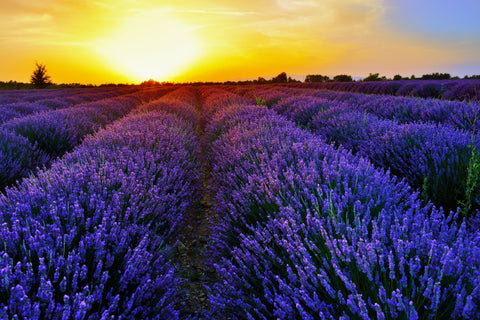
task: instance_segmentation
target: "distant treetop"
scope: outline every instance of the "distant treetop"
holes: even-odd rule
[[[348,75],[347,75],[341,74],[343,75],[337,75],[333,77],[333,81],[336,82],[351,82],[353,81],[352,76]]]
[[[328,82],[332,80],[328,77],[330,76],[319,75],[315,75],[311,74],[312,75],[307,75],[305,79],[305,82],[309,83],[318,82]]]

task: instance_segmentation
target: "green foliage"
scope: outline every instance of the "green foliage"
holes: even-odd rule
[[[343,75],[338,75],[334,76],[333,81],[338,82],[352,82],[353,80],[351,76],[349,75],[345,75],[341,74]]]
[[[471,155],[468,164],[468,172],[466,181],[465,192],[465,199],[460,202],[461,206],[461,211],[462,215],[467,216],[475,209],[478,209],[478,205],[477,200],[480,193],[480,154],[477,149],[475,143],[476,127],[477,117],[480,110],[476,110],[474,118],[472,122],[472,132],[471,136],[472,142],[470,146]]]
[[[444,156],[443,161],[437,163],[431,158],[427,156],[427,172],[423,179],[422,192],[422,198],[428,200],[432,201],[439,206],[441,206],[447,210],[455,210],[459,205],[463,208],[462,202],[465,196],[467,188],[469,172],[469,162],[471,158],[470,150],[467,146],[466,148],[457,149],[451,153]]]
[[[300,83],[301,81],[295,79],[289,76],[287,80],[288,83]]]
[[[368,77],[364,78],[363,81],[385,81],[386,79],[386,77],[384,76],[380,77],[378,72],[373,74],[371,72]]]
[[[480,155],[472,140],[471,151],[471,155],[470,160],[468,164],[468,171],[466,183],[465,194],[465,199],[461,203],[461,212],[464,216],[468,216],[473,210],[478,209],[477,199],[480,192]]]
[[[440,73],[437,72],[429,74],[424,74],[421,79],[426,80],[438,80],[451,79],[451,75],[448,73]]]
[[[262,77],[257,77],[259,78],[255,81],[253,82],[260,84],[265,84],[269,82],[264,78]]]
[[[37,88],[45,88],[50,84],[52,83],[50,79],[52,78],[47,74],[47,70],[45,65],[37,63],[36,61],[36,65],[34,70],[31,76],[31,84],[32,84]]]
[[[287,83],[288,80],[287,75],[285,72],[283,72],[278,75],[270,80],[271,83]]]
[[[267,106],[266,100],[263,98],[255,96],[256,101],[257,105],[262,106]]]
[[[315,75],[311,74],[313,75],[307,75],[305,79],[305,83],[324,82],[328,82],[332,80],[327,76],[321,75]]]
[[[290,77],[287,77],[287,73],[283,72],[269,80],[264,79],[266,78],[260,77],[256,80],[253,81],[254,84],[258,84],[277,83],[281,83],[296,82],[300,82]],[[235,82],[238,83],[236,84],[241,84],[243,82]],[[232,84],[235,83],[233,81]]]

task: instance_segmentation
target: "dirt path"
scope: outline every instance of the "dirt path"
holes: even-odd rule
[[[208,217],[211,205],[211,195],[210,191],[211,179],[209,164],[206,159],[205,146],[201,145],[199,157],[202,183],[201,196],[198,207],[191,211],[190,215],[186,217],[186,224],[185,228],[180,236],[179,242],[175,253],[178,265],[179,275],[185,282],[182,288],[185,292],[184,303],[183,309],[185,310],[181,317],[186,318],[192,316],[198,319],[205,319],[204,315],[209,311],[208,292],[205,286],[215,282],[215,275],[214,271],[206,266],[205,262],[207,259],[207,247],[211,234]],[[199,122],[197,126],[197,135],[199,138],[199,143],[203,144],[204,123]],[[200,115],[202,108],[202,104],[199,97],[197,99],[197,109]]]

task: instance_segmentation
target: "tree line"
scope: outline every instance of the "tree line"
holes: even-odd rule
[[[49,88],[74,88],[95,87],[98,85],[76,83],[64,84],[56,84],[52,82],[51,77],[47,71],[46,65],[36,62],[35,67],[31,75],[30,83],[11,81],[6,82],[0,81],[0,89],[5,89],[9,90],[16,89],[31,89],[36,88],[40,89]],[[425,74],[418,78],[413,75],[409,77],[404,77],[398,74],[391,79],[376,73],[369,73],[369,75],[360,81],[376,81],[399,80],[437,80],[460,79],[457,75],[452,77],[449,73],[436,73]],[[289,83],[302,82],[287,75],[286,72],[282,72],[271,79],[267,79],[263,77],[259,77],[255,80],[215,82],[190,82],[189,84],[195,85],[222,84],[257,84],[280,83]],[[304,83],[329,82],[351,82],[355,81],[351,75],[343,74],[336,75],[331,78],[327,75],[315,74],[310,74],[305,77]],[[174,84],[167,82],[158,82],[151,79],[143,82],[141,85],[159,85]],[[480,75],[474,75],[470,76],[466,75],[463,79],[480,79]],[[108,83],[99,86],[124,86],[130,84],[120,84]]]
[[[386,76],[382,76],[378,73],[369,73],[369,75],[360,81],[368,82],[369,81],[376,81],[399,80],[438,80],[461,79],[457,76],[452,76],[448,73],[442,73],[434,72],[436,73],[425,74],[420,77],[415,77],[415,75],[411,75],[410,77],[404,77],[398,74],[391,79],[387,78]],[[353,81],[352,77],[348,75],[338,75],[331,78],[325,75],[307,75],[304,81],[308,83],[317,82],[349,82]],[[480,79],[480,75],[473,75],[471,76],[465,75],[463,79]]]

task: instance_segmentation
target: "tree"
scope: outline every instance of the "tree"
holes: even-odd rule
[[[388,79],[384,76],[380,77],[378,72],[373,74],[371,73],[368,74],[370,75],[362,80],[367,82],[370,81],[385,81]]]
[[[288,80],[287,75],[285,72],[283,72],[278,75],[270,80],[270,82],[275,83],[287,83]]]
[[[401,75],[397,74],[393,77],[393,80],[402,80],[403,79]]]
[[[50,84],[52,83],[50,79],[52,78],[47,74],[46,66],[44,64],[40,64],[37,62],[34,70],[31,76],[31,81],[30,81],[35,87],[40,88],[45,88]]]
[[[369,73],[369,76],[368,76],[362,80],[365,81],[379,81],[381,80],[379,76],[379,73],[373,73],[375,74]]]
[[[330,80],[331,79],[327,76],[321,75],[307,75],[305,79],[305,82],[309,83],[318,82],[329,82]]]
[[[333,77],[333,80],[336,82],[352,82],[353,80],[351,76],[349,75],[337,75]]]
[[[424,74],[421,79],[426,80],[440,80],[451,79],[451,75],[448,73],[440,73],[437,72],[429,74]]]
[[[302,82],[289,76],[287,80],[288,83],[297,83]]]
[[[264,84],[268,82],[267,81],[266,79],[262,77],[258,77],[258,79],[253,82],[255,82],[260,84]]]

